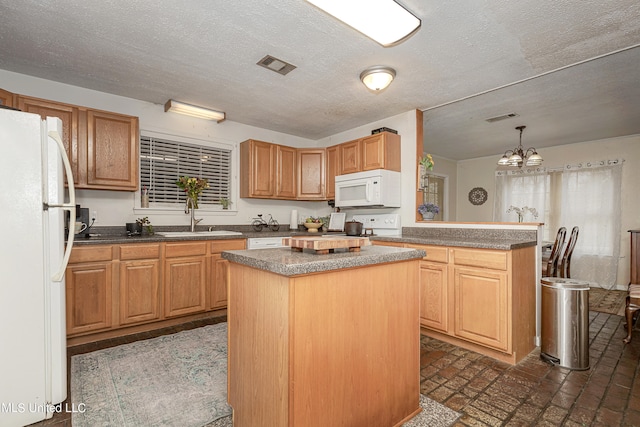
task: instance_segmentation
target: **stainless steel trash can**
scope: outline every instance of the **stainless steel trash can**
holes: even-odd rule
[[[575,280],[568,278],[546,277],[541,280],[541,358],[553,364],[575,370],[584,370],[589,369],[589,321],[588,317],[589,303],[589,282]]]

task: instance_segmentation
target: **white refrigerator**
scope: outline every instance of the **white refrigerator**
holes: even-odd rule
[[[68,210],[71,219],[75,218],[75,197],[71,169],[61,140],[62,124],[58,118],[41,119],[39,115],[4,109],[0,110],[0,239],[0,427],[23,426],[48,418],[61,409],[59,403],[66,399],[67,389],[65,302],[65,288],[64,273],[73,242],[73,223],[66,248],[64,238],[64,210]],[[64,170],[68,179],[69,202],[65,203]]]

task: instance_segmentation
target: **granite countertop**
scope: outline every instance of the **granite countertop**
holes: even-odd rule
[[[415,259],[420,259],[425,256],[425,251],[413,249],[379,246],[365,246],[358,252],[336,249],[334,253],[324,254],[317,254],[307,250],[300,252],[293,251],[289,248],[280,248],[249,250],[235,250],[222,252],[222,257],[229,261],[286,276],[294,276],[353,267],[360,267],[377,264]]]
[[[474,248],[486,249],[509,250],[537,245],[535,240],[519,240],[507,239],[489,238],[467,237],[463,238],[457,237],[432,237],[405,235],[398,237],[390,237],[380,236],[371,238],[371,240],[405,243],[425,245],[448,246]]]
[[[402,236],[374,236],[369,239],[373,241],[392,242],[416,244],[506,250],[510,250],[537,245],[536,232],[525,232],[509,230],[451,229],[438,229],[419,227],[403,228]],[[209,236],[205,235],[172,237],[166,237],[158,234],[127,237],[122,227],[104,227],[98,230],[100,236],[87,238],[75,236],[74,245],[112,244],[143,243],[175,241],[216,240],[298,236],[333,235],[341,233],[312,233],[302,230],[289,230],[287,226],[278,231],[265,230],[257,232],[247,226],[220,226],[215,228],[241,232],[241,235],[229,235]],[[161,229],[157,231],[187,231],[182,227],[166,227],[167,230]],[[206,231],[205,228],[198,231]]]

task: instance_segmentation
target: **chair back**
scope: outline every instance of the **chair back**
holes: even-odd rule
[[[566,278],[570,278],[570,267],[571,257],[576,244],[579,232],[579,226],[572,227],[573,228],[565,249],[564,253],[560,261],[559,265],[559,269],[560,277]]]
[[[559,227],[557,234],[556,239],[552,248],[551,253],[547,262],[546,271],[546,277],[557,277],[558,269],[558,263],[563,246],[566,234],[566,227]]]

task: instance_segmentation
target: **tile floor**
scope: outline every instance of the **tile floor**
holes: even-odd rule
[[[463,414],[455,426],[640,426],[640,331],[636,329],[632,343],[626,346],[621,341],[625,335],[622,316],[594,312],[590,312],[590,370],[574,371],[548,365],[540,360],[538,348],[516,366],[511,366],[443,342],[423,336],[421,340],[421,393]],[[69,348],[68,357],[137,340],[150,338],[227,320],[223,317],[184,324],[156,331]],[[71,413],[61,413],[48,420],[32,425],[66,427],[71,426]]]

